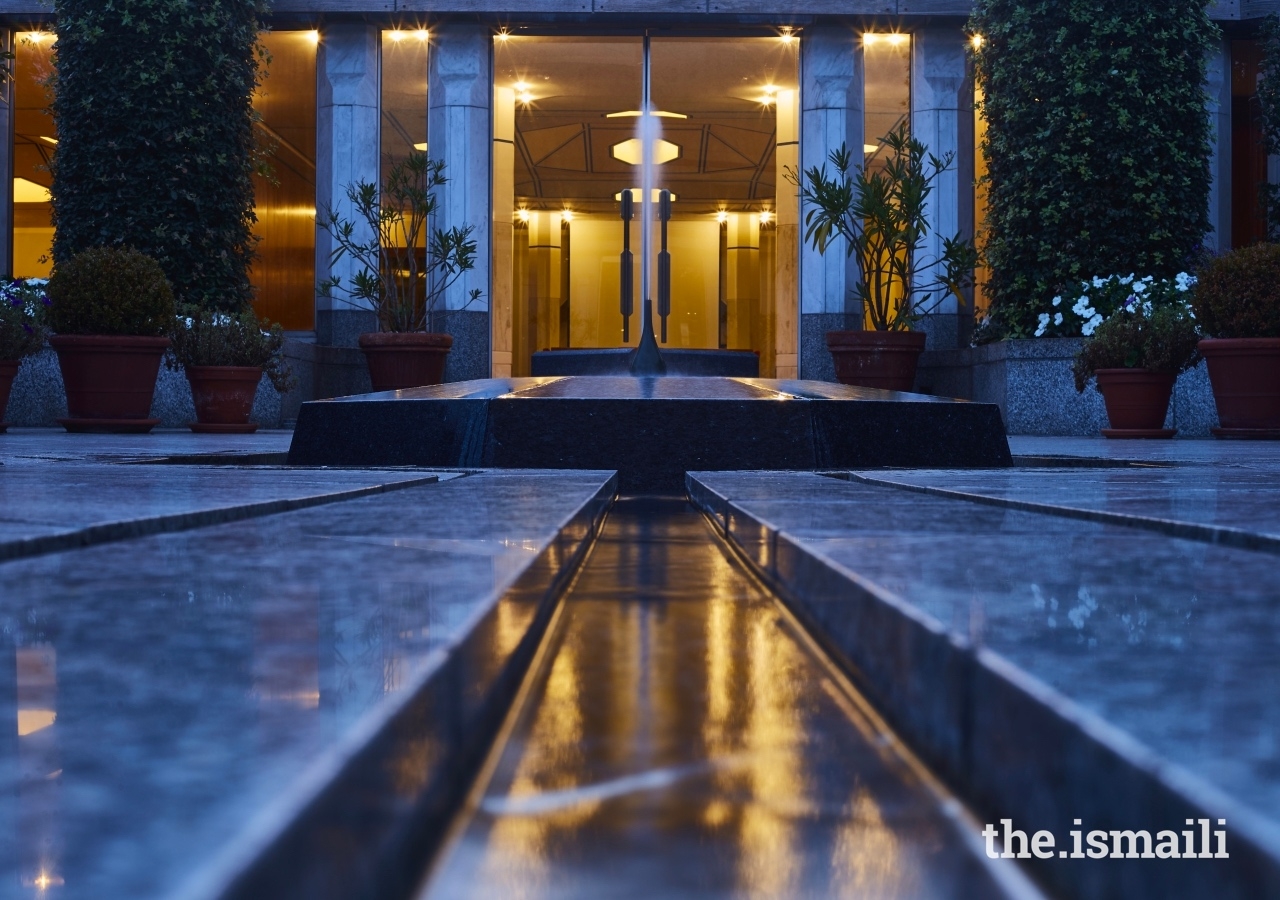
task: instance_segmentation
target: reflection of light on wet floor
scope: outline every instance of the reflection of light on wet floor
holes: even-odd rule
[[[19,736],[26,736],[42,730],[54,724],[57,718],[56,711],[49,709],[19,709],[17,715],[17,732]]]

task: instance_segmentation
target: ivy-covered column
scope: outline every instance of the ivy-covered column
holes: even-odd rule
[[[1219,37],[1206,55],[1205,103],[1209,126],[1209,153],[1210,183],[1208,199],[1209,211],[1209,231],[1205,239],[1206,247],[1218,253],[1231,248],[1232,205],[1231,162],[1232,125],[1231,120],[1231,72],[1230,41]]]
[[[814,26],[805,30],[801,43],[801,126],[800,171],[826,164],[829,153],[843,144],[860,157],[863,144],[864,84],[862,52],[854,32],[842,26]],[[851,306],[850,288],[857,277],[856,262],[847,255],[845,244],[837,239],[824,255],[806,241],[800,250],[801,311],[799,346],[800,378],[835,381],[834,366],[823,337],[828,330],[861,327],[861,310]],[[802,203],[800,213],[801,234],[807,209]]]
[[[331,208],[360,226],[360,217],[353,214],[346,196],[347,186],[361,181],[379,183],[379,154],[380,34],[376,26],[359,23],[329,25],[322,31],[317,60],[316,201],[319,214]],[[316,315],[317,343],[338,346],[356,346],[359,334],[378,330],[377,317],[372,310],[355,308],[347,301],[317,297]],[[316,272],[322,277],[332,272],[348,284],[359,267],[348,255],[331,270],[328,262],[335,245],[332,238],[323,228],[316,228]]]
[[[939,177],[929,198],[926,213],[930,230],[919,249],[923,259],[938,259],[943,255],[943,239],[953,237],[961,230],[962,191],[972,191],[972,171],[963,174],[961,167],[967,162],[971,170],[971,156],[961,152],[961,111],[969,105],[962,102],[961,93],[968,85],[966,67],[965,37],[959,28],[924,28],[913,33],[911,72],[911,128],[913,136],[922,142],[930,153],[940,158],[954,157],[950,168]],[[933,312],[922,319],[919,328],[928,334],[928,349],[950,349],[958,346],[960,333],[957,300],[948,296]],[[934,285],[941,274],[938,266],[927,266],[917,271],[917,284]]]
[[[470,23],[449,23],[433,30],[429,61],[428,128],[431,158],[445,162],[446,183],[439,193],[439,222],[445,226],[473,226],[472,238],[476,243],[476,267],[457,280],[445,297],[446,329],[455,340],[446,365],[446,382],[489,377],[490,371],[491,230],[492,226],[491,167],[493,82],[492,73],[492,30],[482,25]],[[482,292],[478,300],[468,303],[473,289]]]

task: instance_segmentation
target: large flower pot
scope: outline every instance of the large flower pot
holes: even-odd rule
[[[926,334],[922,332],[873,331],[831,331],[826,333],[826,342],[834,361],[837,380],[843,384],[888,390],[909,392],[913,389],[919,358],[925,347]]]
[[[191,388],[197,421],[188,425],[194,433],[253,433],[259,426],[248,421],[263,371],[261,367],[235,366],[186,366],[185,373]]]
[[[0,360],[0,433],[4,433],[9,425],[3,421],[13,382],[16,376],[19,366],[19,360]]]
[[[1206,362],[1221,427],[1211,429],[1217,437],[1262,438],[1280,439],[1280,338],[1249,338],[1245,339],[1204,339],[1199,342],[1198,347]]]
[[[69,418],[58,420],[69,432],[147,433],[158,423],[158,419],[149,418],[161,359],[170,342],[166,337],[55,335],[48,340],[57,353],[65,387]]]
[[[1099,369],[1095,374],[1097,388],[1103,396],[1111,428],[1101,429],[1106,438],[1171,438],[1177,430],[1163,428],[1176,376],[1174,373],[1132,368]]]
[[[453,340],[452,335],[423,332],[378,332],[359,335],[359,345],[365,354],[374,392],[397,390],[442,383],[446,356],[450,351]]]

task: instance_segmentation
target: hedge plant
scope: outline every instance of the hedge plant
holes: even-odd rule
[[[1259,37],[1262,54],[1257,96],[1260,110],[1264,146],[1268,155],[1280,155],[1280,18],[1273,14],[1263,20]],[[1274,242],[1280,241],[1280,185],[1262,183],[1260,189],[1263,209],[1265,213],[1267,240]]]
[[[987,254],[989,317],[980,330],[982,340],[1032,336],[1053,295],[1093,277],[1133,272],[1166,278],[1193,267],[1208,228],[1209,134],[1204,91],[1206,54],[1219,32],[1206,15],[1204,0],[978,0],[969,27],[981,39],[975,52],[976,74],[983,96],[980,107],[988,125],[982,148],[988,168]]]
[[[176,309],[172,288],[159,263],[147,255],[128,247],[95,247],[59,262],[46,287],[50,304],[46,315],[49,326],[59,335],[115,335],[157,337],[167,335],[173,326]]]
[[[54,0],[58,34],[52,110],[60,139],[52,166],[53,258],[56,267],[85,249],[100,246],[130,246],[158,260],[180,301],[215,310],[240,311],[253,297],[248,271],[254,255],[253,210],[254,129],[251,96],[260,74],[257,40],[264,8],[255,0]]]

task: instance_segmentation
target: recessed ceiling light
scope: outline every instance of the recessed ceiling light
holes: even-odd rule
[[[640,139],[632,138],[610,146],[610,153],[613,158],[631,165],[641,165],[643,161],[642,157],[643,145]],[[681,149],[679,145],[660,139],[654,142],[653,163],[658,166],[681,157]]]

